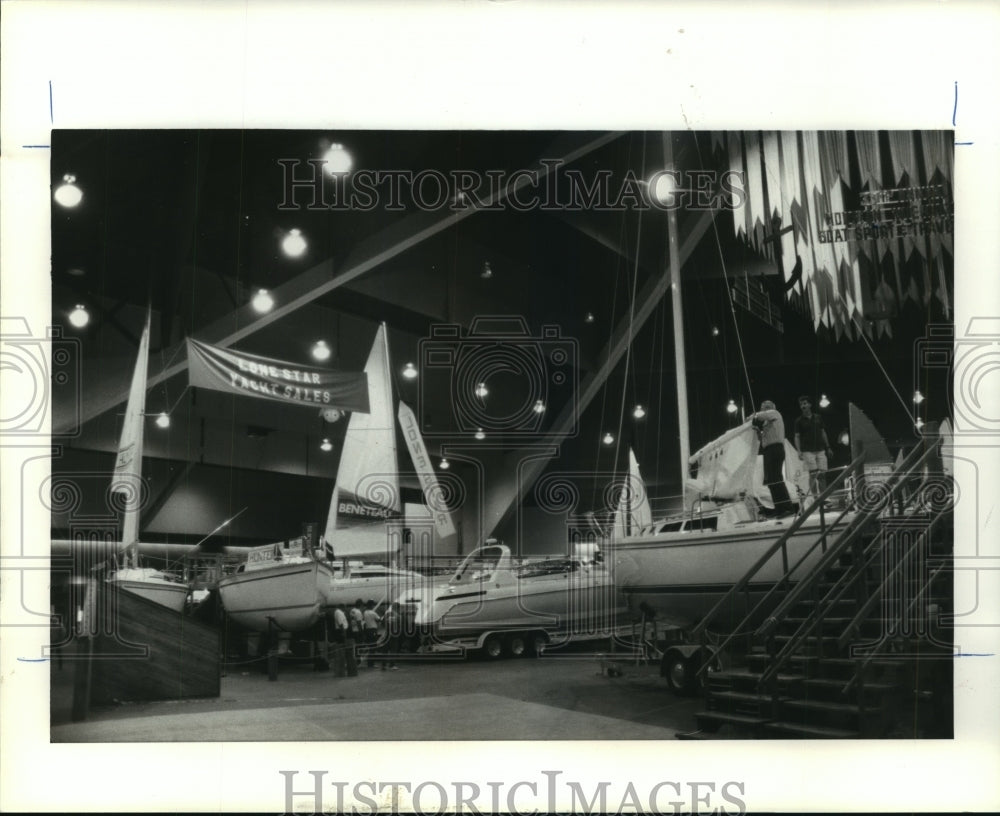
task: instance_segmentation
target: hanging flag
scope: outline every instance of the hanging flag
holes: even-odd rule
[[[743,160],[743,149],[741,135],[735,132],[728,132],[726,136],[727,140],[729,167],[730,172],[736,173],[740,179],[746,179],[746,172]],[[741,205],[732,208],[734,223],[734,230],[736,237],[745,241],[749,236],[748,206],[744,195]]]
[[[314,407],[334,407],[353,412],[369,413],[367,378],[364,372],[342,372],[303,365],[217,347],[189,338],[186,343],[190,385],[245,396],[257,397],[287,404]]]

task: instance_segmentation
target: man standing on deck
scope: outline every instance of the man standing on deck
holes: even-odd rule
[[[783,476],[785,428],[783,420],[773,401],[763,400],[759,411],[752,415],[751,420],[759,436],[764,468],[764,481],[770,491],[774,505],[775,514],[778,518],[795,513],[795,508],[790,499]]]
[[[828,468],[827,454],[833,456],[821,418],[812,412],[810,399],[806,396],[800,396],[798,400],[801,414],[796,420],[794,426],[794,440],[795,446],[810,475],[810,488],[817,497],[826,487],[826,472]]]

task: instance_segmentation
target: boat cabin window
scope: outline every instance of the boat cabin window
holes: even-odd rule
[[[686,530],[716,530],[718,526],[718,516],[712,515],[713,516],[695,517],[688,521],[685,527]]]
[[[656,533],[679,532],[683,524],[683,521],[670,521],[662,524],[656,528]]]
[[[499,563],[503,550],[499,547],[484,547],[474,557],[470,557],[465,563],[463,567],[454,577],[455,581],[469,580],[470,581],[481,580],[485,581],[490,580]]]

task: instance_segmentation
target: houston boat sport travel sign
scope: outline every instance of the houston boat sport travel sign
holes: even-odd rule
[[[267,399],[287,404],[315,407],[333,407],[354,412],[369,413],[368,381],[365,372],[343,372],[302,365],[217,347],[189,338],[187,348],[190,385],[236,394]]]

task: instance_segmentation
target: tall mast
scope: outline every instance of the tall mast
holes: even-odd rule
[[[678,413],[678,425],[680,448],[680,474],[682,491],[688,472],[688,461],[690,457],[690,442],[684,337],[681,294],[681,274],[679,256],[679,244],[676,209],[671,208],[667,213],[668,251],[668,272],[671,281],[670,290],[673,320],[673,333]],[[664,131],[663,138],[664,163],[667,170],[675,170],[673,163],[672,133]]]

